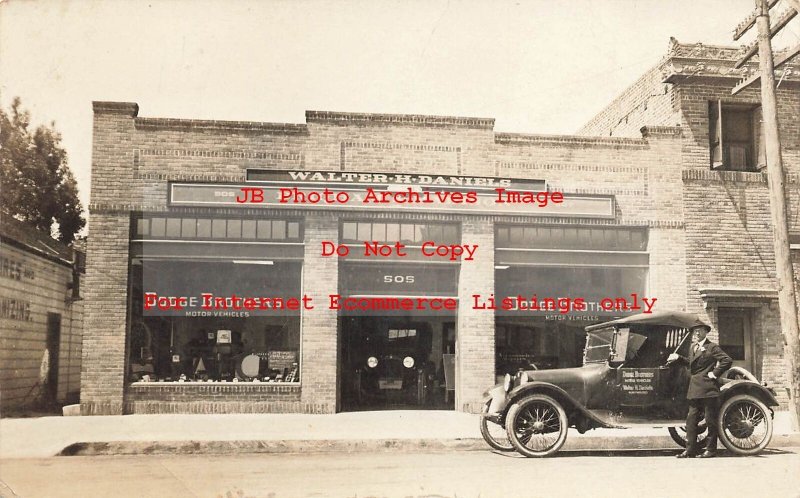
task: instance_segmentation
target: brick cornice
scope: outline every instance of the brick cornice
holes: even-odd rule
[[[759,70],[757,55],[753,56],[742,68],[737,69],[733,67],[737,60],[744,55],[747,47],[738,47],[707,45],[701,43],[691,44],[682,44],[673,38],[667,54],[661,62],[660,67],[663,82],[672,83],[679,83],[689,77],[696,78],[702,77],[721,78],[731,81],[740,80]],[[775,71],[777,79],[783,77],[784,83],[800,81],[799,77],[792,73],[783,74],[783,69],[779,68]],[[781,54],[776,53],[776,57]]]
[[[682,128],[679,126],[653,126],[648,125],[641,127],[640,131],[643,138],[656,137],[680,138],[682,135]]]
[[[137,130],[155,131],[160,130],[195,131],[213,131],[228,132],[233,131],[257,134],[292,135],[308,135],[308,130],[305,124],[270,123],[243,121],[228,121],[206,120],[163,118],[137,118],[134,122]]]
[[[681,43],[672,37],[668,51],[668,57],[677,58],[685,58],[715,60],[724,60],[735,61],[743,55],[744,51],[740,47],[736,47],[715,45],[709,45],[701,43]]]
[[[139,107],[137,103],[127,102],[92,101],[92,105],[94,114],[117,114],[132,117],[136,117],[138,113]]]
[[[463,117],[426,115],[357,113],[308,110],[305,114],[307,123],[317,123],[343,125],[410,125],[430,127],[459,127],[485,129],[493,129],[495,121],[493,118]]]

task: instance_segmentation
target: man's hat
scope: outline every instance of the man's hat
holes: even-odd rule
[[[699,329],[703,329],[709,331],[711,330],[711,326],[707,324],[703,323],[701,323],[699,324],[694,325],[689,329],[692,330]]]

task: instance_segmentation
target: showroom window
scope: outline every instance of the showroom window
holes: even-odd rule
[[[301,288],[303,225],[300,219],[223,217],[144,213],[133,217],[131,240],[129,357],[126,378],[138,384],[161,382],[262,382],[295,383],[300,382],[300,317],[303,306]]]
[[[514,298],[509,307],[495,310],[496,376],[520,370],[574,367],[583,363],[583,352],[586,341],[585,326],[641,311],[632,309],[604,309],[601,303],[606,299],[621,300],[631,304],[634,295],[639,299],[647,294],[649,269],[648,232],[647,227],[599,226],[509,225],[496,225],[495,272],[495,295],[497,299]]]
[[[269,265],[194,261],[145,261],[133,261],[131,272],[132,278],[129,380],[143,382],[298,382],[300,378],[299,366],[301,301],[300,297],[301,262],[273,262]]]

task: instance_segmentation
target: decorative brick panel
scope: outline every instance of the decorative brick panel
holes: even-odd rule
[[[460,148],[445,145],[411,144],[403,144],[380,142],[343,142],[341,150],[342,163],[341,170],[372,172],[401,172],[409,174],[428,174],[433,173],[450,175],[458,175],[461,169]]]
[[[150,385],[132,385],[128,387],[128,394],[125,404],[125,412],[145,414],[152,413],[276,413],[304,411],[300,401],[301,386],[297,385],[282,385],[267,383],[242,383],[170,384],[154,383]]]

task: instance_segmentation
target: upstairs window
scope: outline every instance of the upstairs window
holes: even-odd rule
[[[761,107],[753,105],[727,104],[720,101],[711,101],[709,105],[709,140],[711,169],[738,171],[758,171],[766,165],[762,123]]]

